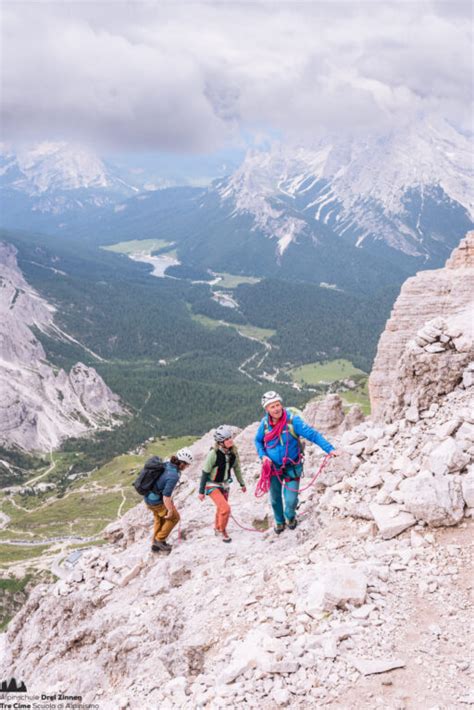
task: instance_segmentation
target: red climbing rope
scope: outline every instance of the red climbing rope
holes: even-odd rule
[[[303,492],[307,490],[311,487],[322,472],[324,468],[327,464],[329,460],[332,456],[332,451],[326,455],[320,467],[316,473],[308,484],[302,488],[293,488],[286,485],[285,481],[281,479],[279,473],[275,469],[275,474],[280,482],[282,486],[288,490],[299,493]]]
[[[249,528],[244,526],[238,522],[232,514],[230,516],[234,523],[240,528],[246,531],[259,533],[263,534],[264,533],[268,531],[266,530],[259,530],[255,528]]]
[[[257,482],[255,492],[255,497],[259,498],[268,493],[270,487],[271,477],[273,473],[273,467],[271,461],[267,459],[265,459],[262,465],[260,478]]]

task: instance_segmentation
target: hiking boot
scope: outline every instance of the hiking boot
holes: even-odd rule
[[[287,525],[289,529],[293,530],[295,529],[297,525],[297,520],[295,516],[293,519],[287,521]]]
[[[170,546],[166,541],[155,541],[151,548],[153,552],[166,552],[164,553],[168,554],[171,552],[172,548],[171,544]]]
[[[281,534],[284,531],[285,527],[285,523],[281,523],[283,524],[277,524],[274,526],[274,530],[277,535]]]
[[[215,529],[214,528],[214,532],[215,536],[221,537],[222,541],[228,543],[230,543],[232,539],[230,537],[226,531],[223,532],[219,530]]]

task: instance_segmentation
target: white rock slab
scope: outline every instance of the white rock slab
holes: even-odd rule
[[[474,442],[474,425],[468,422],[464,422],[458,431],[456,435],[456,439],[463,441],[470,442]]]
[[[435,428],[435,434],[439,439],[443,440],[450,436],[458,429],[461,424],[461,420],[457,417],[449,420],[440,425]]]
[[[453,525],[459,522],[463,516],[464,504],[460,482],[454,477],[449,475],[443,476],[436,476],[428,472],[423,472],[413,478],[405,479],[400,485],[400,492],[403,498],[405,508],[417,518],[433,526]]]
[[[300,666],[298,662],[290,660],[285,659],[281,661],[276,661],[268,660],[264,661],[261,665],[262,670],[267,673],[272,674],[292,674],[297,672]]]
[[[323,611],[330,611],[338,607],[343,607],[348,603],[358,606],[365,602],[367,590],[367,578],[365,574],[358,566],[345,563],[329,563],[315,566],[315,580],[310,586],[302,602],[303,610],[311,616],[316,616]]]
[[[372,660],[359,658],[355,657],[351,657],[349,660],[354,667],[363,675],[368,675],[382,673],[395,669],[405,667],[405,662],[399,659],[376,659]]]
[[[463,374],[463,385],[466,389],[473,386],[474,384],[474,372],[469,370],[466,370]]]
[[[385,539],[390,539],[396,536],[416,523],[415,517],[410,513],[401,510],[401,506],[395,503],[387,505],[380,505],[376,503],[371,503],[369,507],[381,535]]]
[[[428,458],[428,468],[435,474],[453,473],[462,469],[470,461],[469,456],[465,454],[457,442],[451,437],[446,439],[433,450]]]

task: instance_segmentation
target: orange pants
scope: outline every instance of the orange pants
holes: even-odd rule
[[[209,494],[217,508],[214,525],[215,529],[221,532],[225,532],[230,515],[231,509],[228,503],[228,491],[224,491],[217,489],[215,489]]]
[[[153,512],[154,520],[153,541],[165,541],[173,529],[179,521],[180,517],[178,513],[174,513],[170,519],[164,519],[168,512],[164,504],[151,505],[146,504],[148,508]]]

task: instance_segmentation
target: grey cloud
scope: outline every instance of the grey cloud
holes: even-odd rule
[[[247,132],[265,127],[308,139],[325,131],[383,130],[425,112],[438,114],[459,125],[469,122],[472,69],[470,63],[470,26],[467,2],[366,2],[269,3],[207,2],[159,3],[152,2],[4,3],[1,120],[5,140],[59,138],[86,141],[108,149],[135,150],[151,149],[184,152],[208,152],[237,139],[240,131]]]

